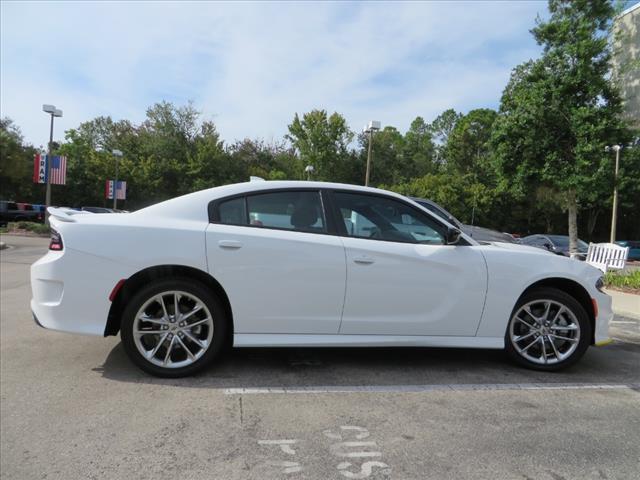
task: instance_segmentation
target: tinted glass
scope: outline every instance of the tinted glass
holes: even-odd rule
[[[247,201],[250,225],[262,227],[321,233],[326,231],[322,205],[319,192],[286,191],[282,192],[268,193],[248,196]]]
[[[247,220],[245,199],[243,196],[219,203],[219,220],[221,223],[235,225],[247,225]]]
[[[336,193],[334,197],[349,236],[396,242],[430,244],[444,244],[444,233],[445,228],[408,205],[402,202],[384,197],[345,193]]]

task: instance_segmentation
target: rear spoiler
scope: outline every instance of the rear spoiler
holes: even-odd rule
[[[47,210],[49,214],[59,221],[65,222],[69,222],[73,223],[77,222],[77,219],[73,218],[76,215],[92,214],[90,212],[74,210],[69,208],[61,208],[49,207]]]

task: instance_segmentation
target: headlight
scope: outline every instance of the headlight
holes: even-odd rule
[[[597,279],[595,286],[598,291],[603,292],[604,284],[604,277],[602,276]]]

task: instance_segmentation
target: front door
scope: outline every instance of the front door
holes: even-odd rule
[[[445,245],[446,227],[426,213],[399,199],[387,196],[334,192],[333,201],[337,215],[344,225],[343,237],[347,262],[347,289],[340,334],[362,334],[452,336],[474,336],[481,317],[487,286],[487,268],[482,254],[470,245]]]

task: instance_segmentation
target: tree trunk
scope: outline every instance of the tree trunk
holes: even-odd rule
[[[572,258],[576,252],[577,253],[578,228],[577,225],[577,202],[575,192],[574,190],[569,190],[567,193],[568,221],[569,244],[569,248]]]

